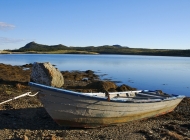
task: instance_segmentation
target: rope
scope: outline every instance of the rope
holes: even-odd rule
[[[1,102],[0,105],[1,105],[8,102],[15,100],[19,98],[27,96],[32,97],[36,96],[39,92],[40,91],[36,92],[36,93],[32,95],[31,92],[23,93],[25,94],[20,95],[8,100]]]

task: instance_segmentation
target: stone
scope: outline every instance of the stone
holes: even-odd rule
[[[92,83],[91,83],[86,86],[86,88],[94,89],[98,89],[100,92],[109,91],[111,89],[112,90],[117,88],[115,87],[117,87],[115,83],[110,81],[97,81]]]
[[[23,140],[28,140],[28,138],[25,134],[23,137]]]
[[[116,88],[118,89],[115,90],[120,91],[127,91],[136,90],[136,88],[133,88],[127,85],[124,84],[122,85]]]
[[[50,62],[41,63],[35,62],[33,65],[30,79],[32,80],[30,81],[37,83],[47,85],[47,86],[60,87],[64,85],[64,80],[63,76],[60,71],[53,66],[52,66]]]

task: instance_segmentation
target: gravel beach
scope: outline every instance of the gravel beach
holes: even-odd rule
[[[37,98],[37,96],[31,97],[28,96],[0,105],[0,139],[5,140],[184,140],[190,140],[190,98],[184,98],[183,100],[177,107],[173,112],[160,116],[143,120],[140,120],[126,123],[115,126],[111,126],[93,129],[79,129],[67,128],[61,127],[55,123],[47,113],[40,102]],[[13,66],[4,64],[0,64],[0,103],[4,101],[27,92],[30,91],[30,87],[27,84],[30,79],[31,65],[29,64],[22,66]],[[69,89],[74,89],[81,92],[83,86],[92,82],[94,80],[99,78],[92,71],[80,72],[76,71],[72,72],[62,72],[65,79],[65,83],[64,88]],[[91,79],[87,81],[82,80],[84,75]]]

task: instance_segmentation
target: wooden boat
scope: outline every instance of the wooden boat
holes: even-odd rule
[[[62,126],[69,127],[92,128],[123,123],[130,121],[151,117],[161,115],[173,111],[176,106],[180,103],[184,96],[180,95],[168,95],[164,94],[162,95],[157,91],[140,90],[136,91],[117,92],[107,93],[81,93],[63,89],[51,87],[31,82],[29,84],[31,87],[32,91],[39,91],[38,98],[40,99],[46,110],[53,119],[57,123]]]

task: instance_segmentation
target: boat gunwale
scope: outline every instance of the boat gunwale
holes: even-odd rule
[[[45,85],[32,82],[29,82],[28,85],[32,87],[32,86],[34,87],[41,88],[43,89],[52,91],[57,92],[64,94],[69,94],[73,96],[79,96],[92,99],[96,99],[104,101],[108,101],[107,97],[103,97],[92,95],[90,95],[86,93],[77,92],[73,91],[60,88],[53,87]],[[113,102],[126,103],[150,103],[155,102],[168,101],[177,99],[186,97],[182,95],[172,95],[171,97],[163,99],[159,99],[141,100],[137,101],[131,100],[124,100],[124,98],[121,99],[117,98],[111,98],[109,102]],[[137,90],[139,91],[134,91],[136,92],[140,92],[144,90]],[[125,91],[127,92],[123,92],[124,93],[130,92],[132,91]],[[117,92],[120,93],[122,93],[122,92]],[[116,92],[114,92],[116,93],[118,93]]]

